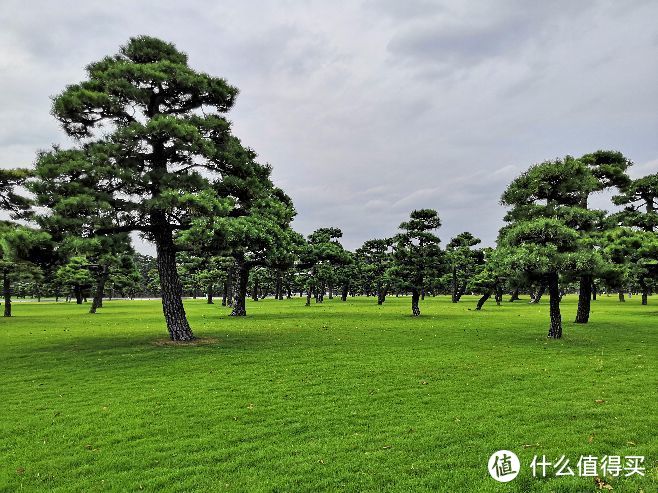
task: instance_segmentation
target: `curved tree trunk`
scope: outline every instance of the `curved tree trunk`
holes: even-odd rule
[[[459,302],[461,298],[464,294],[466,291],[467,285],[467,281],[464,281],[457,291],[454,302]]]
[[[104,295],[105,285],[109,277],[108,269],[107,266],[103,266],[102,270],[103,269],[98,278],[96,288],[92,302],[89,312],[91,314],[95,314],[98,308],[102,308],[103,304],[103,299]]]
[[[498,284],[497,283],[494,289],[495,296],[495,300],[497,305],[500,306],[503,296],[502,286]]]
[[[11,283],[8,270],[4,269],[3,272],[3,293],[5,306],[4,307],[4,317],[12,317],[11,296]]]
[[[590,314],[592,291],[592,276],[588,275],[583,275],[580,279],[579,298],[575,323],[579,323],[583,324],[588,322]]]
[[[245,264],[238,264],[237,275],[237,282],[233,305],[233,309],[230,316],[246,316],[246,303],[248,280],[250,267]]]
[[[518,287],[515,289],[511,295],[510,299],[507,301],[512,302],[519,300],[519,293],[520,291]]]
[[[452,303],[457,303],[459,298],[458,299],[457,277],[457,268],[453,265],[452,272],[452,279],[451,283],[452,291],[452,297],[451,299]]]
[[[207,304],[214,304],[214,299],[213,301],[214,293],[214,284],[213,282],[209,282],[207,286]]]
[[[486,301],[490,298],[494,290],[490,290],[484,294],[478,301],[476,306],[476,310],[481,310]]]
[[[562,337],[562,325],[560,307],[560,301],[559,278],[557,272],[555,272],[548,275],[548,285],[550,300],[550,328],[548,333],[548,337],[557,339]]]
[[[187,319],[182,299],[182,287],[176,265],[176,252],[170,230],[156,230],[156,247],[157,257],[156,261],[160,282],[163,312],[171,340],[176,341],[187,341],[195,339]]]
[[[418,289],[414,288],[412,290],[412,316],[417,317],[415,316],[420,316],[421,312],[420,313],[419,305],[420,293]]]

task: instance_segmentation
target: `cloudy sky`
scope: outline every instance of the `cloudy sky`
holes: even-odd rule
[[[658,8],[656,0],[576,1],[463,1],[459,0],[263,1],[34,1],[2,0],[0,7],[0,163],[4,166],[30,166],[36,151],[66,140],[50,113],[50,96],[84,77],[84,65],[116,51],[131,35],[150,34],[172,42],[188,53],[192,67],[224,77],[242,91],[231,115],[236,135],[274,167],[274,181],[291,195],[299,212],[294,227],[304,234],[324,225],[341,227],[347,247],[354,248],[366,239],[391,235],[412,208],[437,208],[444,224],[438,234],[444,241],[466,229],[492,245],[504,211],[497,201],[508,182],[531,164],[567,154],[578,155],[601,148],[620,150],[636,163],[634,176],[658,172]]]

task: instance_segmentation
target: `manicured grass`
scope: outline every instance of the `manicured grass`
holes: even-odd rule
[[[227,309],[189,300],[186,305],[196,336],[210,339],[199,345],[175,346],[157,343],[167,336],[158,301],[111,301],[96,315],[87,314],[88,305],[15,303],[13,318],[0,320],[0,491],[310,491],[580,492],[597,490],[593,478],[533,478],[528,466],[533,456],[545,454],[550,460],[565,454],[574,464],[581,455],[646,455],[646,478],[607,478],[616,492],[658,491],[658,300],[654,296],[644,308],[635,297],[624,304],[604,296],[594,303],[590,325],[573,325],[576,299],[572,295],[564,300],[565,338],[547,341],[548,299],[538,306],[522,303],[487,304],[482,312],[474,312],[475,297],[453,305],[446,297],[429,298],[421,303],[422,318],[410,318],[409,298],[390,298],[382,308],[372,299],[326,300],[324,304],[304,308],[302,299],[249,303],[247,319],[229,318]],[[509,484],[498,484],[487,474],[487,458],[499,448],[515,451],[522,461],[521,474]]]

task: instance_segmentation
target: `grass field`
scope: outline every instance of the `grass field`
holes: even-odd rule
[[[95,316],[75,304],[16,303],[13,318],[0,320],[0,491],[316,491],[575,492],[597,491],[594,478],[563,477],[533,478],[529,466],[532,456],[545,454],[549,460],[565,454],[573,467],[580,455],[645,455],[646,477],[606,478],[616,492],[658,492],[658,300],[654,296],[644,308],[635,297],[624,304],[604,296],[594,303],[590,325],[573,325],[576,300],[573,296],[564,299],[565,337],[559,341],[547,340],[548,300],[539,305],[488,303],[482,312],[473,311],[475,297],[452,305],[446,296],[422,301],[423,317],[411,318],[408,298],[390,298],[382,308],[372,299],[326,300],[324,304],[304,308],[302,299],[251,302],[247,319],[229,318],[227,308],[198,301],[186,301],[189,318],[203,344],[176,346],[161,343],[167,336],[158,301],[111,301]],[[496,483],[486,471],[489,455],[500,449],[513,450],[521,460],[521,474],[509,484]]]

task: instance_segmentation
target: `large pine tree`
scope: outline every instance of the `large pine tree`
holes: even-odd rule
[[[93,200],[99,222],[96,235],[136,231],[155,243],[164,314],[171,339],[184,341],[194,338],[182,302],[182,286],[177,272],[175,235],[189,228],[195,218],[228,215],[234,208],[234,200],[221,194],[222,181],[236,175],[260,174],[259,166],[254,160],[255,154],[244,147],[231,133],[231,125],[224,115],[232,106],[238,91],[222,79],[189,68],[187,56],[168,43],[151,37],[142,36],[131,39],[118,53],[87,66],[88,79],[68,87],[54,99],[53,112],[68,135],[79,140],[79,149],[85,154],[79,165],[79,176],[94,185]],[[55,168],[39,178],[47,180],[68,179]],[[65,152],[55,148],[51,154]]]

